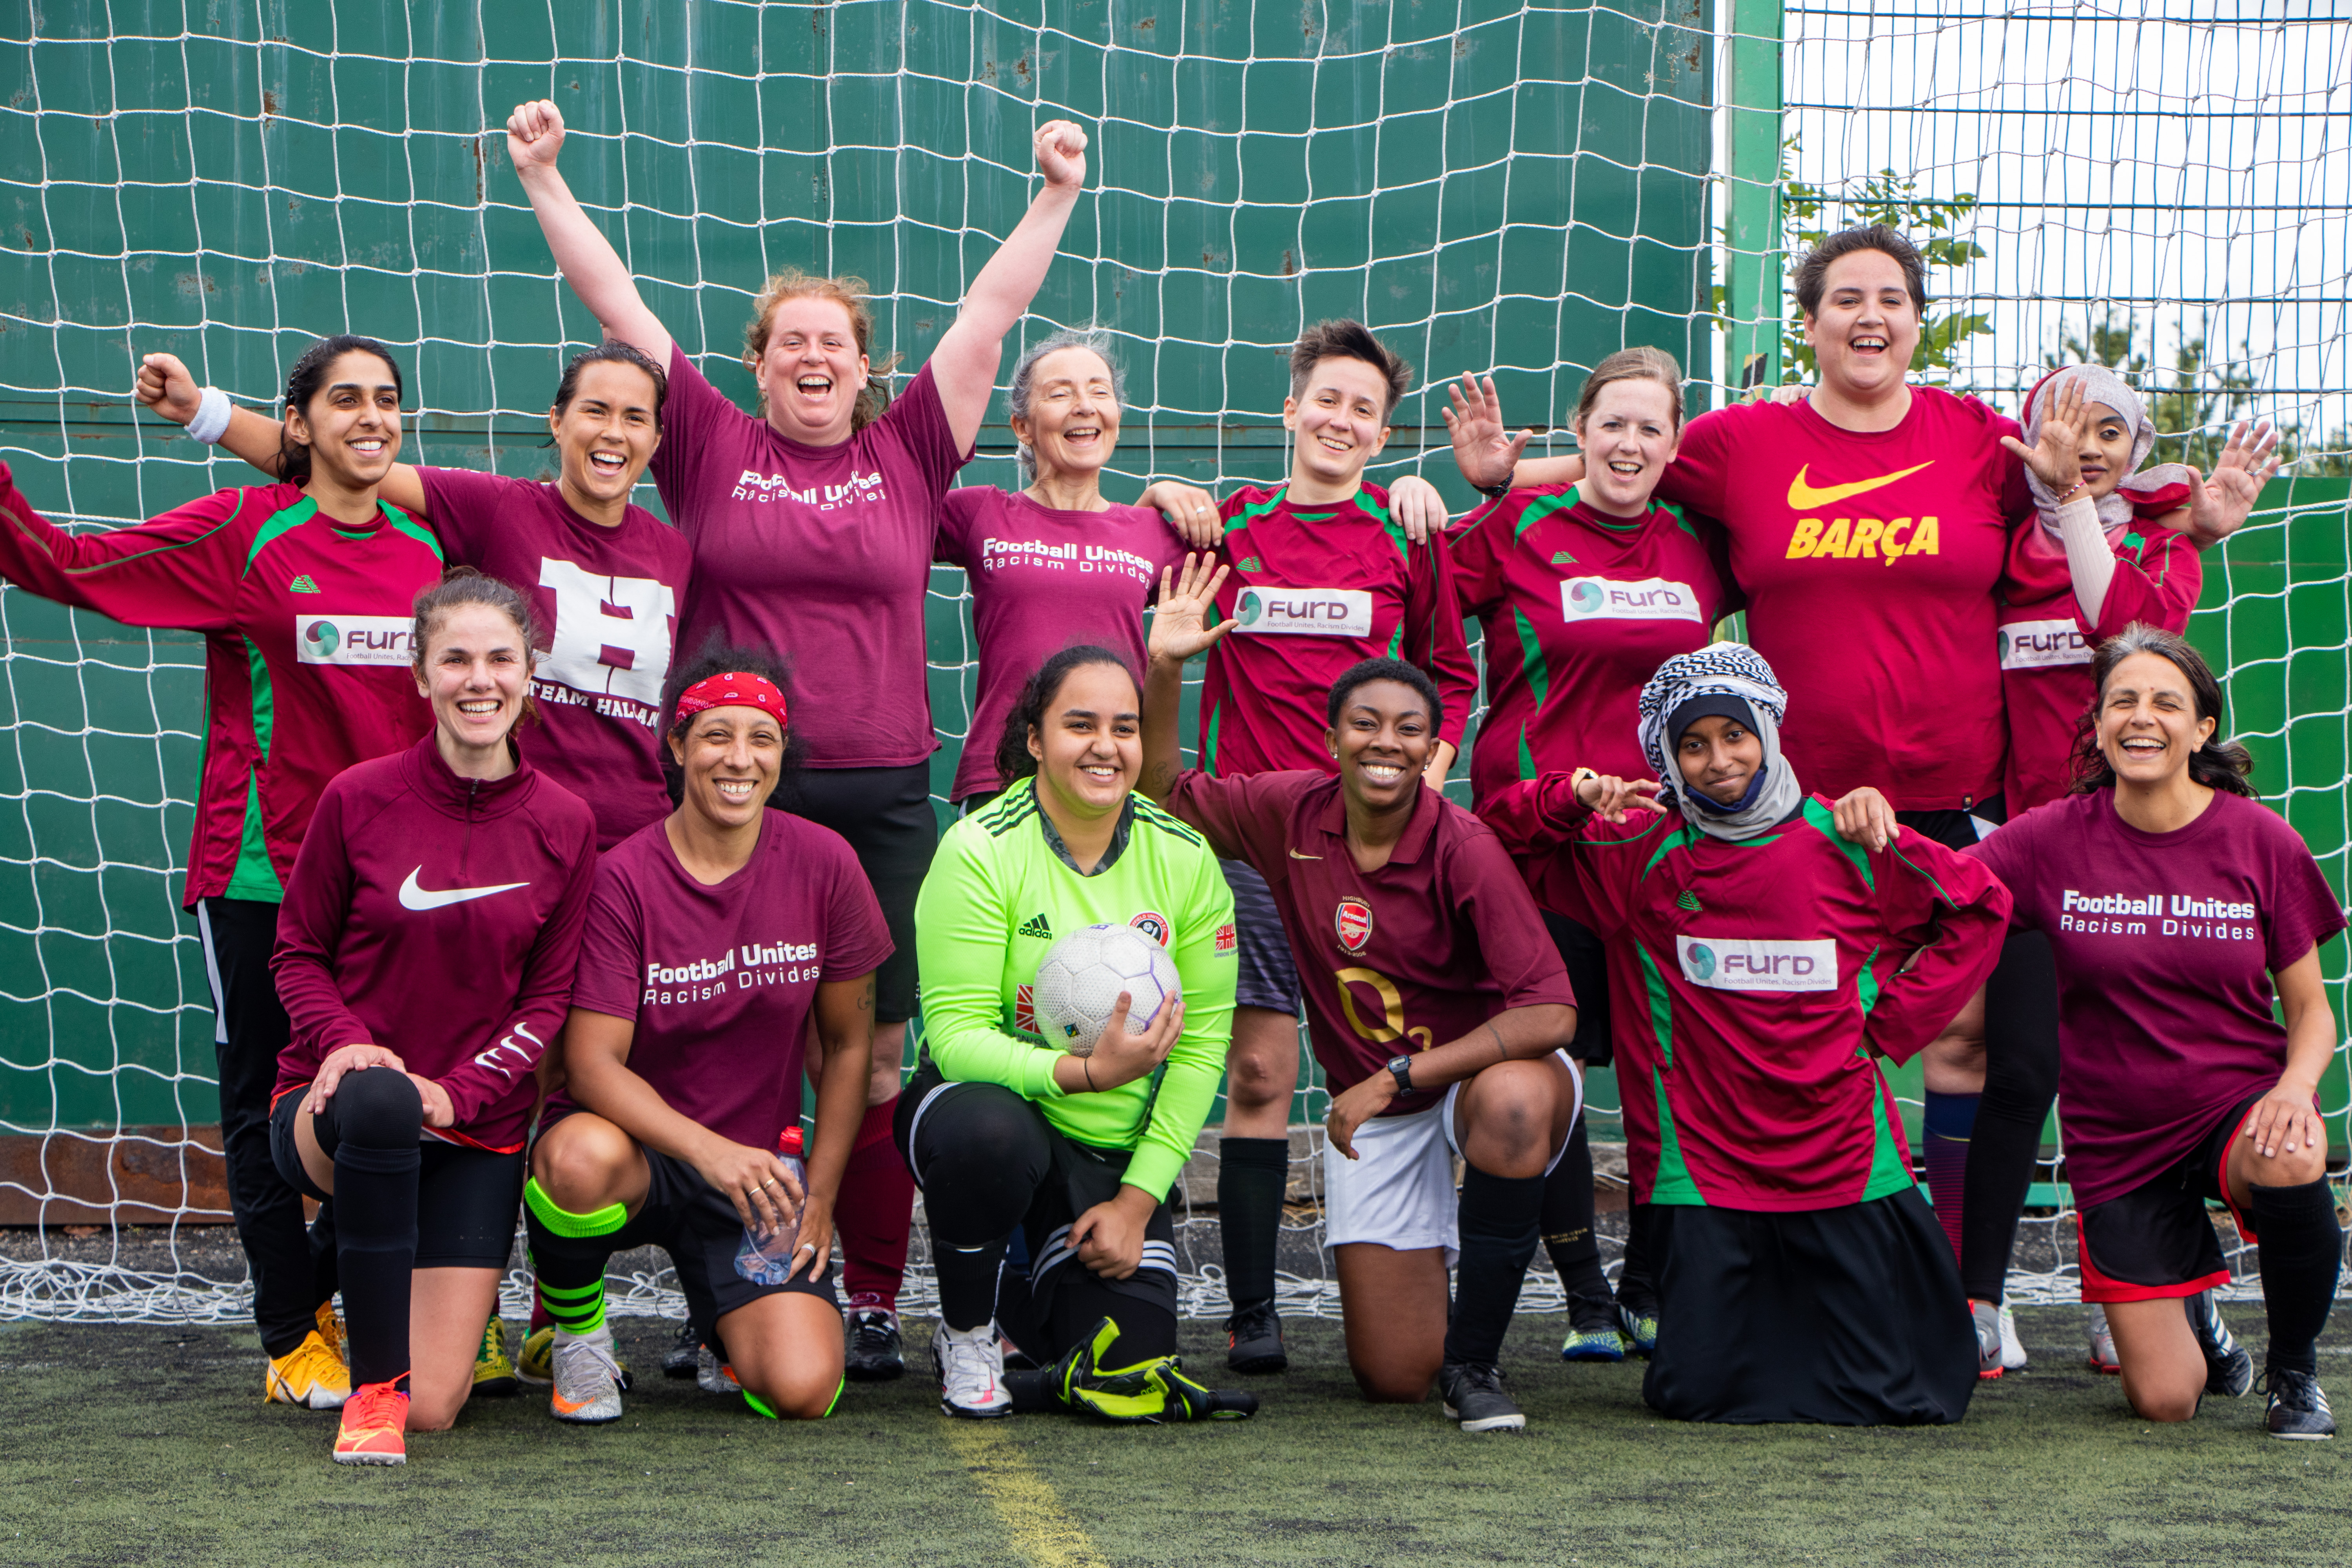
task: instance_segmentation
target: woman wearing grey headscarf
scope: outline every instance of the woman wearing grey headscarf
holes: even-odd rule
[[[1848,1426],[1958,1421],[1975,1387],[1974,1346],[1948,1246],[1912,1179],[1898,1110],[1874,1058],[1906,1061],[1943,1028],[1992,967],[2010,907],[2006,889],[1979,865],[1895,822],[1887,800],[1866,786],[1833,804],[1806,794],[1780,747],[1787,697],[1769,665],[1748,647],[1723,642],[1666,661],[1642,691],[1640,743],[1663,784],[1557,772],[1500,792],[1480,810],[1520,863],[1539,903],[1586,924],[1605,941],[1634,1200],[1649,1207],[1659,1301],[1658,1343],[1644,1382],[1644,1400],[1673,1418],[1732,1422],[1817,1421]]]

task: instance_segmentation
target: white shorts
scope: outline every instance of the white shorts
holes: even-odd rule
[[[1458,1258],[1457,1200],[1452,1162],[1460,1153],[1454,1130],[1461,1081],[1450,1086],[1438,1105],[1416,1113],[1370,1120],[1356,1131],[1352,1142],[1359,1158],[1350,1161],[1327,1142],[1324,1150],[1326,1247],[1370,1242],[1401,1251],[1443,1247],[1450,1268]],[[1570,1129],[1581,1111],[1581,1077],[1575,1061],[1560,1050],[1554,1053],[1570,1072],[1576,1100]],[[1546,1173],[1557,1165],[1565,1149],[1565,1139],[1547,1163]]]

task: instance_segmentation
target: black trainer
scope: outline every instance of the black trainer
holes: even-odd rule
[[[1441,1369],[1440,1384],[1447,1417],[1457,1420],[1464,1433],[1523,1430],[1527,1423],[1522,1410],[1502,1390],[1502,1372],[1494,1364],[1445,1363]]]
[[[2306,1440],[2330,1439],[2336,1434],[2332,1412],[2315,1375],[2271,1366],[2263,1375],[2269,1400],[2265,1420],[2267,1432],[2274,1437]]]
[[[867,1383],[896,1380],[905,1373],[902,1340],[898,1313],[882,1308],[853,1309],[846,1313],[847,1339],[845,1371],[847,1379]]]
[[[699,1338],[690,1321],[679,1324],[671,1347],[665,1353],[662,1360],[662,1370],[666,1379],[690,1380],[697,1377],[698,1366]]]
[[[1239,1306],[1224,1323],[1229,1336],[1228,1365],[1231,1370],[1246,1374],[1280,1373],[1287,1369],[1287,1357],[1282,1336],[1280,1318],[1272,1300]]]
[[[2187,1299],[2184,1303],[2189,1323],[2208,1367],[2205,1393],[2237,1398],[2251,1391],[2256,1377],[2251,1355],[2234,1338],[2220,1316],[2211,1289],[2207,1289]]]

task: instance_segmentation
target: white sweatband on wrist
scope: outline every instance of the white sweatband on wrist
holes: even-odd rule
[[[227,431],[233,405],[226,394],[215,387],[207,386],[202,393],[197,412],[185,427],[191,438],[207,445],[217,443]]]

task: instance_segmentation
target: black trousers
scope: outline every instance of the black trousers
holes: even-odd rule
[[[268,967],[280,908],[277,903],[216,898],[202,900],[197,916],[215,1002],[221,1122],[230,1205],[255,1289],[255,1319],[265,1351],[274,1358],[295,1350],[314,1326],[315,1310],[338,1289],[331,1205],[322,1206],[315,1227],[305,1228],[301,1196],[280,1175],[271,1157],[269,1136],[270,1093],[291,1029]]]

